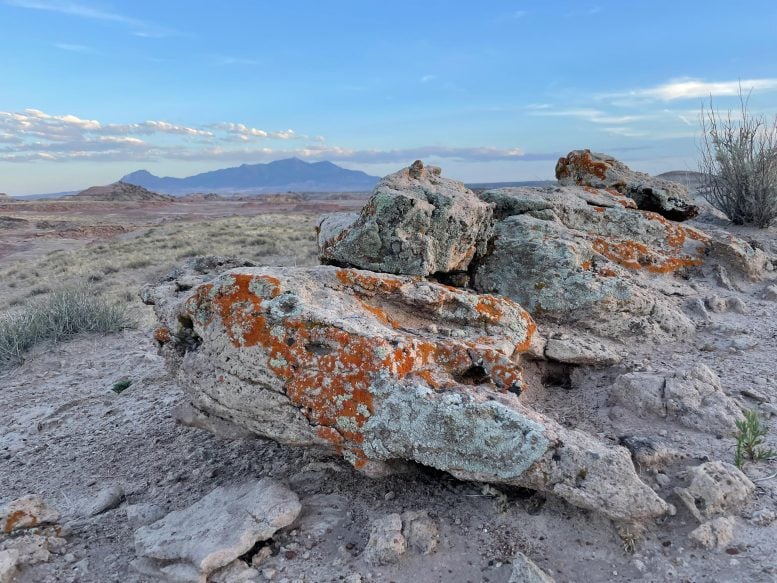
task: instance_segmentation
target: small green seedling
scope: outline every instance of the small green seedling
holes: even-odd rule
[[[752,410],[748,410],[744,412],[745,419],[735,423],[738,430],[736,437],[735,465],[741,469],[746,461],[759,461],[771,458],[777,455],[777,451],[767,447],[763,447],[764,439],[768,432],[768,428],[763,424],[756,411]]]
[[[126,379],[117,382],[112,386],[112,391],[118,394],[122,394],[121,393],[132,385],[132,380]]]

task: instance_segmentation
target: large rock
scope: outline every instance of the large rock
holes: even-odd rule
[[[558,160],[556,167],[556,177],[562,185],[578,185],[610,190],[633,199],[640,209],[656,212],[669,219],[681,221],[697,216],[699,210],[690,197],[687,188],[680,184],[631,170],[625,164],[606,154],[596,153],[586,149],[573,151]]]
[[[351,266],[379,272],[427,276],[434,273],[465,272],[473,258],[484,252],[492,229],[492,209],[461,183],[450,179],[442,178],[440,167],[425,166],[418,160],[413,165],[382,179],[375,189],[371,198],[359,214],[338,214],[325,216],[319,224],[318,239],[322,262],[345,266]]]
[[[268,478],[255,482],[219,487],[188,508],[172,512],[163,518],[135,531],[135,545],[138,558],[134,566],[146,574],[166,577],[170,580],[189,581],[204,581],[208,574],[227,565],[250,550],[257,542],[267,540],[279,529],[291,524],[300,512],[301,507],[296,494],[284,486]]]
[[[617,378],[610,392],[610,401],[626,408],[641,416],[647,413],[665,419],[678,422],[699,431],[725,435],[733,433],[736,429],[736,422],[744,418],[740,409],[723,391],[719,377],[704,364],[699,364],[686,370],[665,375],[643,372],[635,372],[624,374]]]
[[[324,266],[313,268],[236,268],[187,291],[167,280],[144,296],[159,302],[163,328],[168,332],[161,346],[196,408],[214,419],[234,423],[255,433],[287,444],[320,446],[338,454],[369,475],[384,473],[392,460],[408,460],[441,469],[463,479],[513,484],[557,494],[574,504],[621,518],[638,518],[662,514],[668,507],[637,476],[626,449],[607,446],[586,434],[567,429],[526,407],[518,397],[524,388],[520,355],[530,348],[536,325],[520,306],[507,298],[476,294],[415,278]]]
[[[670,276],[679,270],[703,265],[708,237],[699,231],[672,222],[655,213],[631,209],[621,196],[601,190],[574,186],[539,188],[507,188],[483,192],[481,198],[495,204],[496,231],[488,253],[474,265],[473,287],[478,291],[511,297],[535,315],[577,325],[611,337],[627,335],[688,337],[696,330],[693,324],[669,299],[663,288],[678,285]]]

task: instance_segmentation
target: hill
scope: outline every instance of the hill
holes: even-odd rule
[[[87,189],[77,194],[68,196],[67,198],[83,200],[102,201],[167,201],[172,200],[172,197],[160,194],[150,191],[143,187],[121,181],[104,186],[95,186]]]
[[[687,171],[677,170],[667,172],[657,175],[657,177],[685,185],[689,190],[691,192],[696,192],[701,184],[702,174],[695,171]]]
[[[377,183],[379,178],[360,171],[348,170],[329,162],[308,163],[297,158],[290,158],[263,164],[244,165],[207,172],[184,178],[164,177],[157,177],[145,170],[140,170],[124,176],[121,180],[160,192],[178,195],[196,192],[233,192],[237,191],[258,193],[269,192],[301,191],[308,192],[343,192],[371,190]]]

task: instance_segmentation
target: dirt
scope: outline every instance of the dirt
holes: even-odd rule
[[[618,366],[597,370],[580,367],[528,395],[533,406],[565,425],[587,431],[615,444],[624,433],[654,439],[683,454],[660,473],[648,467],[638,468],[643,479],[678,509],[676,514],[647,525],[644,531],[568,505],[556,498],[518,489],[483,489],[482,484],[462,482],[429,468],[413,467],[408,472],[380,479],[367,479],[345,463],[312,450],[293,448],[258,439],[222,440],[206,432],[175,424],[172,410],[184,399],[181,390],[168,376],[152,342],[152,326],[105,337],[87,336],[62,344],[38,346],[21,367],[0,374],[0,504],[36,492],[61,512],[67,546],[46,562],[24,570],[17,580],[22,583],[148,581],[129,566],[135,555],[126,505],[151,502],[169,511],[187,507],[218,486],[266,477],[284,481],[298,494],[305,508],[320,508],[310,521],[283,529],[269,544],[273,554],[258,569],[275,569],[274,581],[337,582],[357,572],[363,580],[406,582],[507,582],[514,552],[522,551],[557,581],[689,581],[777,581],[777,522],[761,527],[748,518],[759,509],[777,509],[777,460],[746,464],[745,471],[757,486],[756,495],[736,517],[733,541],[720,550],[697,549],[687,535],[699,525],[672,490],[686,484],[685,470],[709,459],[733,463],[735,439],[730,435],[709,435],[649,416],[623,416],[607,402],[608,389],[617,375],[634,370],[669,372],[704,362],[721,377],[726,393],[746,408],[765,410],[763,405],[742,393],[763,395],[772,406],[777,405],[777,303],[761,299],[765,282],[745,285],[739,290],[722,289],[711,279],[695,278],[684,283],[696,286],[696,294],[741,298],[749,313],[710,313],[709,323],[699,322],[698,336],[689,344],[637,344],[623,347],[629,356]],[[425,557],[408,551],[396,566],[370,567],[362,557],[373,519],[404,510],[427,510],[440,523],[441,545],[435,553]],[[88,519],[76,517],[78,506],[115,482],[123,486],[126,498],[119,507]],[[739,230],[739,234],[771,244],[776,233]],[[777,416],[767,417],[770,447],[777,447]],[[195,213],[222,202],[199,202],[188,208]],[[133,382],[118,395],[111,388],[125,378]]]

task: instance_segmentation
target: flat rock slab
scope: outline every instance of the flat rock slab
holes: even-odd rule
[[[160,520],[135,531],[135,549],[146,572],[157,570],[159,574],[184,580],[190,577],[195,581],[228,564],[247,552],[259,541],[267,540],[279,529],[291,524],[302,509],[296,494],[284,486],[270,479],[263,479],[235,486],[219,487],[188,508],[172,512]]]

